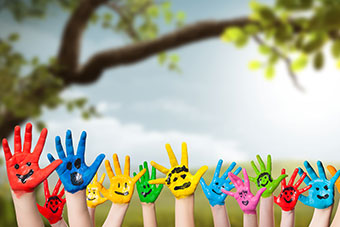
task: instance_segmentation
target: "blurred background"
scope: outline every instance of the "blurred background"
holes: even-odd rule
[[[54,137],[59,134],[63,139],[67,129],[71,129],[76,142],[84,129],[88,134],[86,155],[87,163],[91,163],[99,153],[105,153],[108,160],[112,161],[112,154],[117,153],[122,161],[125,155],[131,155],[131,166],[134,171],[145,159],[169,166],[164,144],[169,142],[179,156],[182,141],[187,142],[189,151],[189,166],[194,170],[203,165],[209,165],[209,170],[204,177],[210,179],[218,159],[222,158],[227,163],[234,161],[250,170],[249,163],[258,154],[265,155],[272,154],[275,178],[284,166],[290,173],[305,160],[322,160],[325,165],[339,163],[340,111],[340,75],[340,23],[338,19],[340,4],[335,0],[308,0],[304,1],[286,0],[232,1],[222,0],[208,1],[104,0],[0,0],[0,138],[9,138],[12,146],[12,135],[15,124],[24,127],[26,122],[32,122],[35,129],[33,140],[37,141],[40,129],[47,126],[49,133],[44,152],[40,161],[41,166],[48,165],[46,153],[56,154],[54,147]],[[15,217],[9,194],[6,172],[2,159],[1,173],[0,220],[2,225],[15,226]],[[165,188],[158,200],[157,213],[160,226],[173,226],[174,198]],[[196,196],[196,226],[211,226],[212,222],[209,205],[199,186]],[[123,226],[142,226],[141,207],[135,193]],[[233,226],[241,226],[241,213],[237,203],[228,197],[227,204]],[[299,203],[297,210],[299,226],[306,226],[314,210]],[[110,206],[108,202],[97,210],[98,225],[103,222]],[[38,190],[39,202],[43,202],[43,192]],[[54,183],[58,176],[55,172],[50,178]],[[278,225],[281,211],[276,207]],[[105,171],[102,165],[99,172]]]

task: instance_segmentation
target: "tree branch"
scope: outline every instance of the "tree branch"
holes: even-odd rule
[[[160,52],[176,48],[191,43],[218,36],[223,32],[226,27],[237,26],[242,27],[246,25],[256,23],[245,17],[241,17],[241,18],[217,21],[213,20],[203,21],[190,25],[185,26],[175,31],[150,41],[145,41],[118,48],[114,48],[109,50],[100,52],[94,55],[81,67],[80,67],[78,72],[72,77],[65,78],[66,83],[86,84],[91,83],[99,79],[103,71],[111,67],[122,65],[131,64],[147,58]]]

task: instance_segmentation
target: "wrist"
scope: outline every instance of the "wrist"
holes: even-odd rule
[[[155,204],[153,203],[151,203],[141,202],[142,208],[155,208]]]

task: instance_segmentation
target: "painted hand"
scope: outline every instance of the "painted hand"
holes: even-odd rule
[[[327,179],[322,162],[318,161],[317,164],[319,172],[320,177],[318,177],[314,170],[309,163],[305,160],[304,165],[310,177],[306,176],[304,180],[305,184],[313,186],[309,190],[308,196],[300,195],[299,200],[306,205],[309,206],[320,209],[326,208],[330,206],[334,203],[334,185],[336,181],[340,175],[340,171],[337,171],[333,177],[329,180]],[[305,172],[299,167],[299,174],[300,176]]]
[[[43,150],[47,134],[47,129],[45,128],[42,130],[38,141],[35,147],[33,152],[31,154],[32,132],[32,125],[29,123],[26,124],[25,138],[24,143],[22,148],[20,131],[20,127],[16,125],[14,132],[14,154],[11,153],[8,143],[7,139],[3,139],[2,144],[6,161],[7,173],[10,185],[14,193],[19,197],[22,193],[34,191],[35,186],[36,187],[54,171],[62,162],[61,160],[56,161],[55,163],[51,164],[43,169],[40,169],[38,164],[40,156]]]
[[[220,205],[224,205],[227,194],[223,193],[222,193],[221,189],[223,189],[227,191],[229,191],[235,187],[231,182],[229,178],[228,177],[228,173],[232,171],[236,164],[234,161],[219,179],[219,176],[220,172],[223,161],[220,159],[217,164],[213,178],[210,184],[211,185],[207,185],[204,180],[203,177],[200,179],[200,183],[202,187],[203,191],[208,199],[211,206]],[[236,175],[240,172],[242,168],[238,167],[235,171],[234,174]]]
[[[74,151],[72,139],[72,135],[69,129],[66,134],[66,146],[67,158],[62,146],[60,136],[55,137],[56,149],[59,157],[63,162],[56,170],[67,192],[74,193],[78,191],[86,188],[91,181],[98,169],[105,156],[104,154],[100,154],[96,159],[93,164],[89,167],[85,164],[84,158],[86,138],[86,133],[87,132],[83,131],[80,138],[76,155],[75,156]],[[50,154],[48,154],[48,158],[51,163],[54,163],[55,161],[54,157]]]
[[[335,167],[331,165],[328,165],[327,168],[328,170],[331,174],[333,177],[337,172],[337,171]],[[335,185],[337,188],[338,192],[340,192],[340,179],[338,179],[337,181],[336,179]]]
[[[158,164],[151,160],[151,165],[161,172],[166,174],[166,178],[157,179],[148,181],[151,184],[166,184],[174,195],[178,199],[186,197],[193,194],[201,177],[205,173],[208,168],[207,166],[204,166],[199,169],[195,175],[191,175],[188,169],[188,160],[187,145],[183,141],[182,146],[182,153],[181,164],[179,165],[175,156],[169,144],[166,144],[166,148],[169,157],[171,168],[172,169],[168,169]]]
[[[102,184],[103,183],[95,182],[95,184],[99,189],[103,196],[110,200],[114,203],[118,203],[120,204],[125,203],[129,203],[131,199],[134,189],[135,184],[138,180],[146,171],[145,169],[141,170],[137,175],[132,178],[130,176],[130,157],[126,156],[125,160],[124,173],[122,174],[121,168],[119,162],[117,154],[113,154],[113,159],[116,176],[114,174],[111,166],[108,160],[105,161],[105,165],[108,176],[110,180],[110,185],[109,189],[104,188]]]
[[[222,192],[235,198],[239,204],[240,207],[242,211],[246,214],[256,214],[256,208],[260,198],[262,194],[266,189],[267,188],[260,188],[256,194],[255,196],[251,193],[250,188],[250,183],[248,177],[247,172],[245,168],[243,168],[244,184],[241,179],[232,173],[230,171],[228,175],[232,182],[235,186],[236,190],[236,192],[231,192],[224,189],[221,189]]]
[[[302,177],[297,181],[295,185],[294,184],[295,179],[299,170],[297,167],[294,171],[292,176],[287,186],[286,183],[286,179],[283,179],[281,183],[281,191],[278,197],[274,196],[274,202],[280,206],[284,211],[290,211],[294,209],[299,197],[299,195],[303,193],[311,188],[311,185],[308,186],[299,190],[298,188],[306,177],[306,173],[303,173]],[[281,174],[285,175],[285,169],[282,169]]]
[[[40,206],[38,203],[37,205],[39,212],[48,220],[50,224],[54,224],[61,220],[62,218],[63,209],[66,202],[66,199],[62,198],[64,194],[64,190],[63,188],[59,194],[58,193],[61,185],[61,181],[59,179],[53,191],[52,195],[50,195],[47,178],[44,182],[45,202],[44,206]]]
[[[97,178],[98,176],[97,172],[95,176],[94,175],[93,183],[90,183],[87,187],[86,194],[87,202],[87,206],[91,208],[94,208],[108,200],[104,197],[101,197],[99,190],[99,189],[95,183],[96,182],[98,182]],[[105,173],[103,173],[99,181],[100,184],[104,184],[103,183],[105,177]]]
[[[254,177],[249,177],[250,181],[256,183],[257,189],[260,189],[264,187],[268,189],[262,194],[262,197],[266,198],[272,196],[272,194],[278,186],[283,179],[289,175],[284,174],[280,176],[275,180],[272,177],[271,173],[272,167],[271,157],[269,154],[267,157],[267,168],[265,165],[263,161],[259,155],[256,155],[257,159],[260,166],[260,172],[253,161],[251,161],[251,164],[257,176],[253,178]]]
[[[137,189],[139,196],[141,202],[150,203],[154,203],[158,197],[163,188],[164,185],[160,185],[157,187],[156,185],[152,184],[150,185],[148,181],[156,179],[156,170],[153,166],[152,169],[151,179],[150,176],[148,167],[148,163],[146,161],[142,164],[144,164],[144,168],[146,172],[136,183]],[[141,171],[143,170],[143,166],[141,165],[140,164],[139,169]],[[133,175],[137,177],[137,175],[134,171]]]

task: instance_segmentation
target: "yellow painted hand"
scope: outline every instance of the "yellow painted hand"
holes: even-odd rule
[[[97,182],[96,183],[100,191],[103,195],[114,203],[129,203],[132,196],[134,189],[135,182],[147,171],[144,169],[131,179],[130,175],[130,157],[126,155],[125,162],[124,173],[122,174],[121,168],[119,162],[117,154],[114,154],[113,157],[114,167],[116,175],[114,174],[111,166],[108,160],[105,161],[105,165],[108,176],[110,181],[110,186],[107,190],[101,183]]]
[[[170,145],[166,143],[166,148],[169,158],[171,167],[172,168],[168,169],[158,164],[151,160],[151,165],[161,172],[166,174],[166,178],[162,178],[148,181],[151,184],[166,184],[171,191],[174,195],[178,199],[186,197],[193,194],[202,176],[208,168],[207,166],[203,166],[199,169],[195,175],[191,175],[188,169],[188,158],[187,145],[183,141],[182,146],[182,151],[181,164],[179,165]]]
[[[87,206],[91,208],[94,208],[108,200],[104,197],[101,197],[98,186],[94,183],[99,182],[97,183],[103,184],[104,179],[105,177],[105,173],[103,173],[99,181],[97,179],[98,175],[96,172],[95,178],[94,176],[93,182],[88,185],[86,190]]]

